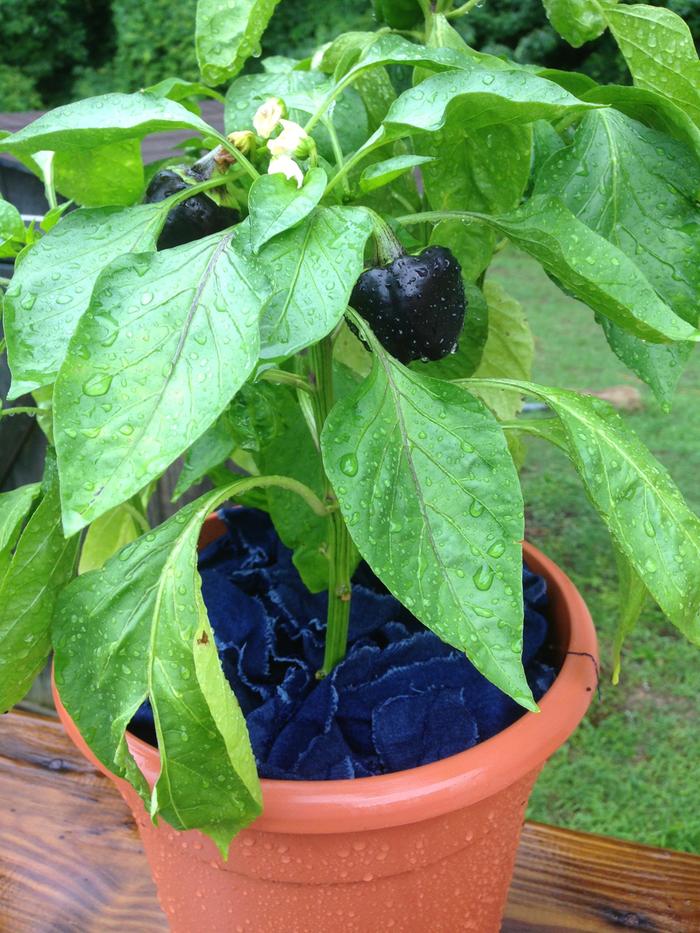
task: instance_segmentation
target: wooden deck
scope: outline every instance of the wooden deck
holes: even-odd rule
[[[85,761],[65,737],[58,721],[26,713],[12,712],[0,721],[0,932],[9,933],[150,933],[167,930],[131,816],[113,787]],[[700,857],[529,823],[524,827],[503,933],[582,933],[626,929],[667,933],[693,933],[700,930]]]

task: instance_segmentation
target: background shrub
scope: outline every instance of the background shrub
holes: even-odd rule
[[[115,90],[132,91],[175,74],[194,79],[198,75],[192,40],[197,0],[50,0],[0,0],[3,40],[0,46],[0,111],[48,107],[77,98]],[[609,33],[579,49],[571,49],[549,26],[541,0],[486,0],[466,17],[455,22],[467,41],[478,48],[526,63],[581,70],[602,83],[628,83],[628,71]],[[265,38],[262,54],[282,54],[300,58],[341,30],[372,28],[374,24],[370,0],[281,0]],[[650,0],[657,5],[666,6],[684,17],[697,41],[700,37],[700,0]]]

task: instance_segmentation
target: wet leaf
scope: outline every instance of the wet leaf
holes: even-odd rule
[[[616,546],[615,550],[618,573],[619,593],[619,616],[616,627],[613,648],[613,665],[612,680],[615,685],[619,682],[621,667],[621,657],[623,644],[635,627],[648,596],[647,588],[624,554]]]
[[[359,185],[362,192],[369,192],[390,183],[415,167],[430,162],[432,157],[408,153],[403,155],[398,155],[375,163],[367,167],[360,176]]]
[[[96,207],[134,204],[142,198],[144,187],[144,171],[141,156],[140,142],[136,139],[129,139],[94,148],[60,152],[56,154],[53,164],[56,189],[67,198],[82,206]]]
[[[24,485],[12,490],[0,494],[0,581],[3,578],[10,561],[12,549],[15,545],[23,523],[41,490],[41,483]]]
[[[114,208],[84,209],[69,214],[26,254],[17,266],[5,298],[5,329],[8,345],[8,360],[12,375],[12,384],[8,398],[14,398],[53,382],[66,353],[69,341],[78,322],[86,310],[99,272],[117,257],[127,253],[155,249],[157,238],[168,210],[161,203],[124,209]]]
[[[74,572],[78,543],[77,537],[65,540],[61,527],[58,488],[55,476],[21,534],[9,565],[3,554],[3,563],[7,570],[0,584],[0,712],[6,711],[23,697],[48,658],[50,647],[50,627],[57,596]],[[18,508],[36,495],[36,488],[25,487],[22,496],[13,498],[13,503],[3,521],[3,535],[6,539],[6,546],[10,546],[17,529]]]
[[[558,198],[534,197],[510,215],[495,217],[482,215],[483,220],[511,239],[515,245],[531,255],[570,292],[593,309],[636,336],[655,342],[686,340],[695,336],[695,328],[681,318],[662,300],[638,267],[618,248],[576,218]]]
[[[63,703],[95,755],[113,772],[130,781],[142,796],[154,817],[160,816],[178,830],[197,828],[212,837],[225,855],[232,836],[261,812],[259,783],[243,715],[223,675],[202,596],[196,555],[199,533],[204,519],[217,505],[247,483],[243,480],[199,498],[153,531],[126,546],[101,569],[80,576],[62,595],[54,622],[55,677]],[[133,715],[146,697],[151,700],[161,760],[161,772],[152,794],[127,748],[124,734]]]
[[[585,43],[597,38],[606,30],[607,24],[604,12],[604,5],[596,0],[543,0],[547,16],[555,30],[572,46],[577,48]]]
[[[205,82],[210,85],[219,85],[230,79],[239,72],[249,57],[259,53],[260,41],[270,19],[279,0],[234,0],[225,4],[219,0],[198,0],[197,7],[195,44],[200,71]]]
[[[162,252],[133,254],[116,260],[99,276],[89,307],[78,326],[55,386],[55,428],[65,528],[75,531],[134,494],[155,478],[213,423],[250,374],[258,359],[260,310],[269,295],[269,285],[260,265],[250,256],[247,244],[241,246],[240,228],[231,233],[218,234]]]
[[[638,87],[655,91],[672,101],[688,114],[700,126],[700,64],[691,32],[682,18],[668,9],[642,4],[606,5],[606,19],[627,63],[635,83]]]
[[[261,321],[261,358],[265,360],[283,359],[316,342],[329,334],[342,318],[353,287],[363,270],[365,245],[373,229],[369,215],[363,208],[323,207],[318,209],[300,225],[278,236],[263,247],[259,256],[275,291],[265,307]]]
[[[695,199],[700,188],[700,164],[685,146],[613,109],[606,109],[585,115],[570,147],[555,154],[540,170],[534,193],[559,197],[579,219],[618,247],[635,264],[662,299],[680,317],[697,327],[700,314],[696,297],[700,291],[700,213]],[[662,403],[669,402],[693,345],[655,345],[628,334],[609,320],[601,322],[612,348],[629,367],[650,385]]]
[[[123,547],[138,537],[142,530],[135,516],[133,507],[127,504],[123,504],[98,517],[88,528],[82,544],[79,565],[80,574],[103,567],[107,560]]]
[[[351,535],[363,557],[389,589],[412,613],[446,642],[463,651],[486,677],[526,707],[535,708],[521,665],[523,622],[520,543],[523,533],[523,507],[518,477],[499,426],[479,400],[450,384],[418,375],[395,362],[373,339],[374,365],[371,373],[355,392],[334,406],[322,433],[323,460]]]
[[[328,178],[323,168],[312,168],[305,176],[303,186],[299,189],[295,180],[285,178],[282,174],[261,175],[252,185],[249,192],[249,206],[251,243],[254,253],[258,253],[264,244],[279,234],[294,227],[310,214],[319,202],[324,193]]]

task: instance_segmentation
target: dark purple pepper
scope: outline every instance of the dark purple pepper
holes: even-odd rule
[[[200,192],[176,205],[169,212],[158,240],[157,249],[161,250],[181,245],[220,231],[239,222],[241,215],[234,209],[217,205],[206,193]],[[185,190],[189,186],[178,173],[170,169],[165,169],[156,173],[151,180],[146,191],[145,203],[159,202],[178,192]],[[193,183],[204,179],[193,172]]]
[[[353,290],[349,303],[368,323],[379,341],[390,354],[405,364],[417,359],[438,360],[455,351],[467,308],[460,265],[448,248],[432,245],[416,256],[402,255],[386,266],[368,270],[360,277]]]

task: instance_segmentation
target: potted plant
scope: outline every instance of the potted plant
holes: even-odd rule
[[[4,709],[19,700],[54,648],[58,709],[72,737],[116,782],[134,811],[173,930],[498,929],[527,797],[540,766],[582,718],[596,684],[596,643],[586,607],[562,571],[526,544],[528,570],[547,579],[550,599],[549,690],[524,669],[520,435],[534,435],[565,450],[616,545],[622,594],[615,663],[648,595],[695,644],[700,640],[700,524],[663,468],[608,405],[592,397],[530,382],[531,343],[521,309],[487,270],[494,255],[508,243],[534,257],[561,288],[589,306],[616,354],[667,404],[698,335],[699,96],[695,48],[681,19],[663,8],[596,2],[545,2],[552,23],[575,47],[611,29],[631,70],[633,86],[601,87],[582,75],[515,64],[468,48],[453,26],[475,3],[381,0],[378,31],[344,34],[306,60],[265,59],[261,71],[238,74],[256,48],[274,6],[269,0],[199,1],[196,42],[205,86],[172,79],[137,94],[109,94],[56,109],[0,143],[79,206],[27,240],[3,299],[12,398],[31,391],[50,445],[43,482],[2,494],[1,700]],[[184,454],[177,496],[207,475],[215,486],[156,528],[148,527],[147,502],[161,473]],[[173,130],[190,133],[182,162],[143,168],[138,149],[145,134]],[[356,705],[337,733],[336,712],[360,682],[353,655],[372,689],[391,670],[395,690],[368,712]],[[224,134],[202,121],[194,100],[229,80]],[[301,707],[292,683],[326,710],[317,722],[308,703],[284,738],[287,766],[264,754]],[[512,724],[494,735],[465,713],[502,704]],[[407,641],[424,646],[420,676],[398,661]],[[431,681],[434,659],[461,666],[458,682]],[[238,625],[236,639],[213,631],[207,611]],[[201,586],[217,572],[234,604]],[[134,735],[141,714],[149,721],[157,748]],[[526,395],[545,403],[545,416],[521,412]],[[209,517],[226,500],[249,507],[218,518]],[[324,623],[305,609],[321,602]]]

